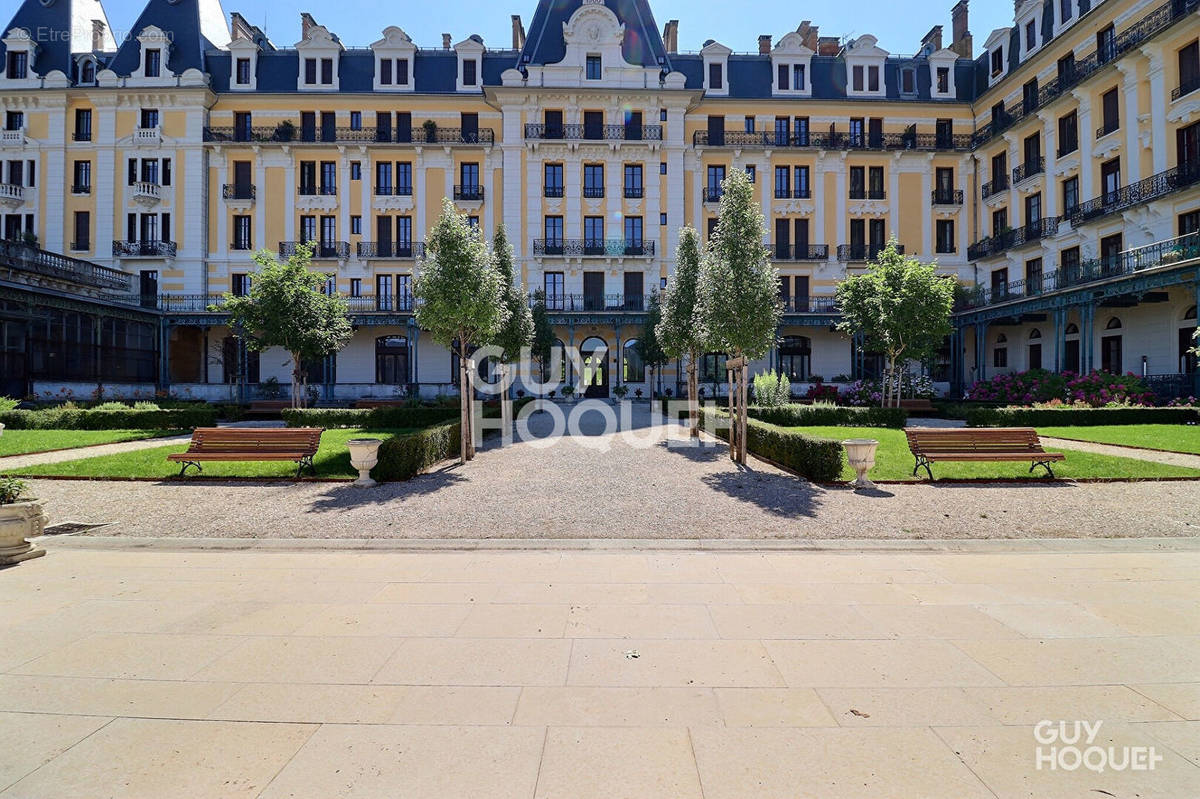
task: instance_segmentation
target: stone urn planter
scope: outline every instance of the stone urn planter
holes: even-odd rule
[[[876,451],[879,444],[878,440],[868,439],[851,439],[843,442],[850,467],[855,470],[857,477],[851,484],[856,490],[873,488],[876,486],[867,478],[867,473],[874,467]]]
[[[365,438],[347,440],[352,466],[359,471],[359,477],[353,484],[362,487],[372,487],[378,484],[370,476],[370,470],[378,464],[378,450],[382,443],[381,439]]]
[[[39,500],[25,500],[18,502],[0,505],[0,566],[14,565],[20,562],[45,555],[45,550],[37,547],[25,539],[42,535],[47,521],[47,517]]]

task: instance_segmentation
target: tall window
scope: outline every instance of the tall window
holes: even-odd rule
[[[639,198],[643,196],[643,166],[640,164],[626,164],[624,167],[624,189],[625,197],[630,198]]]
[[[235,215],[233,218],[233,236],[232,249],[237,250],[248,250],[252,249],[251,227],[251,217],[248,215]]]
[[[473,59],[465,59],[462,66],[463,82],[463,86],[475,86],[477,83],[477,62]]]
[[[1119,129],[1119,98],[1117,89],[1114,88],[1103,94],[1102,99],[1103,125],[1099,135],[1105,135]]]
[[[390,385],[402,385],[410,382],[409,369],[409,344],[407,336],[394,336],[377,337],[375,350],[376,362],[376,383]]]
[[[74,214],[74,239],[71,246],[71,250],[85,251],[90,249],[90,212],[86,211],[76,211]]]
[[[74,141],[91,141],[92,137],[92,109],[76,109],[75,114],[75,118]]]
[[[1078,176],[1074,176],[1063,181],[1063,207],[1065,212],[1069,213],[1080,203],[1079,190],[1079,180]]]
[[[645,381],[645,365],[642,359],[638,341],[634,339],[630,339],[623,344],[622,362],[623,370],[622,374],[624,383],[640,383]]]
[[[159,77],[161,73],[161,49],[147,49],[145,53],[145,77]]]
[[[552,310],[562,310],[564,307],[565,295],[565,288],[564,273],[560,272],[546,272],[544,275],[544,288],[546,307]]]
[[[603,164],[584,164],[584,198],[599,198],[604,196],[604,168]]]
[[[604,217],[600,216],[589,216],[584,218],[584,247],[590,250],[602,249],[604,246]]]
[[[7,66],[7,77],[14,80],[25,79],[28,74],[28,54],[24,51],[13,51],[8,53]]]
[[[954,220],[937,220],[936,227],[936,252],[942,254],[950,254],[956,251],[955,239]]]
[[[788,378],[789,382],[804,382],[808,380],[811,373],[811,342],[809,338],[800,336],[785,336],[780,342],[778,349],[779,356],[780,372]]]
[[[73,193],[83,194],[90,193],[91,187],[91,162],[84,160],[76,160],[73,165],[73,184],[72,189]]]
[[[246,58],[238,58],[236,65],[236,76],[235,80],[238,85],[248,85],[250,82],[250,59]]]
[[[546,216],[544,220],[544,234],[547,247],[556,247],[561,248],[563,245],[563,216]]]
[[[785,166],[777,166],[775,169],[775,197],[781,199],[790,198],[791,194],[790,181],[791,171],[789,167]]]
[[[639,216],[628,216],[624,218],[624,229],[626,245],[627,248],[641,248],[643,245],[643,218]]]
[[[1200,88],[1200,42],[1193,41],[1178,52],[1178,62],[1180,77],[1180,87],[1173,93],[1173,97],[1186,95]]]
[[[544,196],[551,198],[559,198],[563,197],[564,191],[564,168],[563,164],[557,163],[548,163],[544,165]]]
[[[1059,143],[1058,156],[1062,157],[1077,150],[1079,146],[1078,137],[1078,116],[1077,111],[1073,111],[1058,120]]]
[[[586,80],[602,80],[602,60],[600,55],[588,55],[586,58]]]

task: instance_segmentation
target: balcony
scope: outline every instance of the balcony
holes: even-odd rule
[[[230,250],[237,251],[248,251],[253,249],[252,242],[248,239],[235,239],[230,245]]]
[[[25,190],[23,186],[4,183],[0,183],[0,203],[9,207],[16,207],[22,205],[25,199]]]
[[[370,242],[364,241],[357,244],[357,257],[364,259],[400,259],[407,260],[424,258],[426,251],[424,242]]]
[[[154,205],[160,201],[161,187],[158,183],[149,181],[140,181],[133,184],[131,188],[131,194],[133,201],[145,206]]]
[[[875,261],[881,252],[886,249],[886,245],[882,244],[869,245],[863,244],[844,244],[837,247],[837,259],[841,262],[856,262]],[[904,245],[897,245],[896,249],[899,254],[904,254],[905,250]]]
[[[851,188],[848,195],[850,200],[882,200],[886,199],[886,192],[882,189],[873,189],[869,191],[861,188]]]
[[[839,312],[837,305],[836,298],[831,296],[816,297],[806,296],[793,296],[789,297],[780,297],[780,302],[784,314],[805,314],[809,313],[830,314],[835,314]]]
[[[91,184],[82,183],[80,184],[74,184],[71,188],[71,193],[77,195],[91,195]]]
[[[623,191],[625,199],[642,199],[644,196],[644,188],[640,186],[626,186]]]
[[[980,241],[968,247],[968,260],[976,260],[997,255],[1007,251],[1057,234],[1060,221],[1060,217],[1047,217],[1020,227],[1003,231],[989,238]]]
[[[491,146],[494,142],[494,133],[491,129],[465,130],[458,128],[438,128],[427,131],[424,127],[397,129],[370,129],[343,127],[329,128],[299,128],[295,124],[257,127],[209,126],[204,128],[203,140],[210,143],[325,144],[386,143],[412,145],[434,144],[448,146]]]
[[[411,313],[414,307],[414,299],[412,294],[406,294],[395,296],[381,296],[349,297],[345,298],[350,311],[355,312]]]
[[[541,257],[650,257],[655,255],[656,245],[654,241],[641,241],[621,239],[567,239],[555,240],[533,240],[533,255]]]
[[[776,261],[823,261],[828,259],[829,249],[828,245],[800,244],[772,244],[769,248],[772,259]]]
[[[0,241],[0,263],[7,269],[32,273],[73,283],[126,294],[132,290],[132,277],[121,271],[101,266],[82,260],[47,251],[25,244],[13,241]],[[88,242],[81,242],[86,250]]]
[[[477,185],[455,185],[453,188],[453,196],[455,201],[474,202],[483,202],[485,195],[485,191],[484,187]]]
[[[811,189],[807,187],[790,189],[785,187],[776,187],[774,193],[775,199],[811,199]]]
[[[720,187],[714,187],[710,186],[703,189],[703,202],[708,203],[719,203],[723,195],[723,189]]]
[[[662,125],[582,125],[578,124],[562,125],[525,124],[525,138],[532,140],[555,141],[601,141],[634,142],[638,141],[657,142],[662,141]]]
[[[298,189],[299,196],[336,196],[337,192],[337,188],[336,184],[323,185],[319,186],[302,184]]]
[[[1184,80],[1181,85],[1173,90],[1171,96],[1171,101],[1173,102],[1200,89],[1200,74],[1190,77]]]
[[[1200,258],[1200,232],[1183,236],[1125,251],[1115,255],[1060,267],[1055,271],[1032,276],[1028,279],[990,286],[976,286],[966,299],[964,307],[970,309],[1020,299],[1035,297],[1092,283],[1131,275],[1150,269],[1184,263]]]
[[[134,146],[159,146],[162,142],[162,134],[160,126],[142,127],[136,128],[133,132],[132,139]]]
[[[990,196],[1009,189],[1010,185],[1008,176],[1002,174],[995,177],[991,182],[985,183],[981,186],[981,198],[986,200]]]
[[[696,131],[693,136],[693,147],[717,147],[743,149],[810,148],[834,150],[880,150],[897,151],[910,150],[929,151],[950,150],[965,151],[971,149],[972,139],[971,134],[925,134],[912,132],[872,134],[838,131],[832,127],[828,132],[792,133],[769,131],[753,132],[729,130],[713,134],[706,130]]]
[[[645,295],[590,294],[549,294],[544,297],[545,306],[549,311],[570,313],[597,312],[641,312],[645,310]],[[529,304],[532,308],[537,304],[539,292],[531,292],[529,296]]]
[[[175,258],[177,250],[177,243],[170,241],[145,240],[141,241],[112,241],[112,255],[116,258]]]
[[[1032,160],[1028,160],[1023,164],[1014,169],[1012,179],[1014,185],[1020,184],[1025,180],[1044,173],[1045,169],[1045,160],[1043,156]]]
[[[20,147],[24,145],[25,141],[25,131],[23,127],[21,128],[0,130],[0,147]]]
[[[564,188],[561,186],[544,186],[544,197],[549,198],[564,198]]]
[[[963,190],[944,189],[936,189],[931,192],[931,204],[937,206],[962,206],[964,203],[964,194]]]
[[[77,130],[73,131],[72,140],[76,142],[92,142],[92,131],[90,130]]]
[[[310,241],[306,244],[312,249],[312,259],[345,259],[349,257],[349,242],[320,242]],[[285,258],[291,257],[297,254],[299,246],[306,242],[279,242],[279,256]]]
[[[1096,140],[1100,139],[1120,129],[1119,120],[1113,120],[1103,125],[1096,130]]]
[[[586,199],[597,199],[605,197],[605,186],[585,186],[582,191],[582,196]]]
[[[253,184],[223,184],[222,195],[224,200],[255,201],[256,197],[256,186]]]
[[[384,196],[411,197],[413,193],[413,189],[411,185],[398,186],[384,185],[378,185],[374,187],[374,196]]]
[[[1134,206],[1157,199],[1200,182],[1200,160],[1185,163],[1163,172],[1075,206],[1067,212],[1073,228]]]

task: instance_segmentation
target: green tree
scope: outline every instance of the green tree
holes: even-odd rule
[[[492,246],[496,266],[502,281],[502,301],[508,315],[492,343],[502,349],[503,372],[505,379],[509,376],[514,364],[519,364],[523,349],[531,343],[533,331],[533,321],[528,301],[524,293],[522,284],[516,275],[513,260],[513,248],[507,237],[505,228],[503,224],[497,227]],[[506,389],[501,397],[503,424],[511,423],[512,409],[510,391]]]
[[[282,348],[290,355],[292,362],[291,398],[294,408],[304,404],[306,376],[303,371],[303,362],[324,358],[343,348],[352,336],[346,300],[339,294],[326,295],[321,290],[330,275],[310,270],[312,250],[308,244],[300,244],[293,255],[281,262],[270,251],[260,251],[252,257],[257,267],[249,294],[244,296],[225,295],[225,303],[218,309],[228,314],[230,326],[251,351],[261,351],[274,347]]]
[[[662,308],[662,299],[658,291],[652,291],[647,301],[646,312],[646,321],[643,330],[636,343],[636,348],[644,365],[651,370],[651,393],[661,389],[661,368],[669,361],[670,357],[663,348],[658,333],[658,327],[663,317]]]
[[[698,390],[697,365],[707,346],[698,310],[698,282],[703,249],[699,235],[693,227],[685,226],[680,232],[675,269],[670,278],[662,306],[662,317],[656,328],[657,337],[664,351],[671,357],[685,360],[687,367],[687,394],[689,406],[690,433],[692,437],[699,437]]]
[[[765,221],[754,193],[754,187],[744,169],[734,169],[723,182],[718,224],[701,265],[699,287],[700,317],[713,347],[728,354],[733,359],[753,360],[765,356],[775,341],[782,309],[778,300],[778,274],[763,243],[766,234]],[[744,460],[746,420],[745,397],[743,392],[734,404],[734,414],[730,421],[738,441],[734,459],[740,462]]]
[[[938,276],[934,263],[926,264],[898,252],[894,238],[862,275],[851,276],[837,286],[837,297],[842,316],[837,328],[848,335],[860,335],[865,348],[882,352],[887,360],[882,406],[899,405],[900,366],[906,362],[920,362],[930,359],[952,329],[950,318],[953,306],[956,281],[951,276]]]
[[[504,283],[495,261],[479,233],[448,199],[443,199],[442,212],[430,233],[427,249],[428,254],[414,282],[415,314],[417,324],[429,333],[436,342],[454,350],[458,356],[462,437],[459,461],[464,463],[474,456],[470,382],[468,378],[468,359],[476,347],[494,340],[507,321],[508,310],[503,301]]]

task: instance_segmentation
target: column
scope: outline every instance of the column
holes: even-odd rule
[[[412,354],[411,363],[411,375],[410,379],[412,383],[419,384],[419,357],[418,359],[420,328],[414,323],[409,326],[408,332],[412,342],[411,347]]]
[[[45,155],[45,169],[38,184],[55,189],[40,193],[45,199],[45,217],[38,220],[43,232],[42,239],[45,249],[59,253],[65,252],[64,231],[73,228],[73,220],[67,219],[64,206],[64,189],[66,185],[65,166],[65,146],[66,140],[65,101],[51,103],[47,111],[49,123],[47,140],[51,147],[42,151]],[[41,169],[40,162],[34,169]]]
[[[1152,166],[1154,175],[1168,170],[1168,148],[1166,124],[1166,107],[1169,97],[1165,77],[1163,50],[1161,44],[1152,43],[1142,46],[1141,51],[1149,60],[1148,78],[1150,86],[1150,124],[1152,147]]]
[[[350,189],[351,183],[349,179],[349,156],[344,150],[339,158],[337,187],[338,195],[338,241],[350,242]]]
[[[900,228],[900,182],[899,177],[901,158],[901,153],[897,152],[893,157],[888,170],[888,201],[889,205],[888,238],[895,237],[899,240]],[[929,203],[925,203],[926,209]],[[915,246],[914,243],[908,246]]]
[[[1061,371],[1061,362],[1063,351],[1065,347],[1065,310],[1056,308],[1053,315],[1054,335],[1053,364],[1053,370],[1056,374]]]
[[[1094,170],[1092,164],[1092,151],[1095,134],[1095,129],[1092,124],[1091,103],[1086,92],[1076,90],[1072,92],[1072,96],[1079,102],[1078,113],[1079,124],[1080,180],[1080,202],[1086,202],[1094,197],[1093,182]]]
[[[986,380],[987,372],[987,347],[986,343],[988,326],[986,322],[976,323],[975,329],[976,331],[976,377],[977,381],[982,381]]]
[[[577,152],[570,155],[564,159],[564,222],[563,226],[565,239],[577,239],[582,238],[581,232],[582,220],[582,162]]]
[[[217,205],[217,230],[215,242],[210,242],[209,253],[216,255],[224,260],[229,259],[229,248],[231,243],[228,234],[228,224],[229,210],[227,205],[222,199]],[[222,187],[228,182],[228,167],[223,153],[218,153],[217,158],[217,186]]]
[[[831,255],[836,251],[836,243],[829,247],[828,237],[826,229],[825,210],[824,182],[825,172],[823,166],[824,162],[823,157],[819,156],[812,171],[810,187],[814,203],[813,228],[810,241],[815,244],[827,244]]]
[[[1043,218],[1051,218],[1058,216],[1058,188],[1056,176],[1057,146],[1057,127],[1056,120],[1052,114],[1041,112],[1037,115],[1043,121],[1043,146],[1045,162],[1045,189],[1042,196],[1043,200]]]
[[[360,185],[361,201],[360,208],[362,231],[360,241],[374,240],[373,202],[374,190],[374,169],[371,161],[370,152],[366,147],[360,150]],[[420,228],[414,227],[413,234],[413,241],[419,241],[424,240]],[[350,254],[352,258],[358,259],[357,247],[352,247]],[[361,268],[366,272],[367,264],[364,258]]]
[[[115,125],[116,107],[107,103],[115,103],[115,98],[101,95],[93,98],[97,103],[98,118],[94,131],[97,143],[94,185],[96,200],[94,253],[97,261],[112,263],[111,248],[119,212],[115,194]]]
[[[417,148],[417,153],[414,160],[413,170],[414,192],[414,239],[424,242],[428,237],[428,231],[426,217],[426,167],[424,160],[422,148]],[[373,184],[374,176],[374,168],[369,165],[371,169],[370,180]],[[369,179],[364,174],[364,184]],[[364,213],[368,212],[364,208]]]
[[[762,193],[762,211],[765,222],[764,245],[769,246],[774,232],[774,225],[772,211],[774,176],[771,170],[771,163],[769,157],[765,157],[755,163],[757,187]]]
[[[496,230],[495,209],[498,199],[494,193],[495,186],[494,173],[494,165],[489,153],[486,149],[481,163],[482,177],[482,186],[484,191],[483,214],[482,224],[485,237],[490,240]],[[519,270],[519,261],[513,267]],[[518,282],[520,278],[519,271],[517,277]]]
[[[266,240],[266,221],[268,200],[266,188],[266,167],[262,152],[256,149],[255,154],[255,191],[256,199],[254,203],[254,227],[252,244],[256,249],[269,246]]]
[[[1023,204],[1012,176],[1012,170],[1021,163],[1022,154],[1018,146],[1015,135],[1011,131],[1002,135],[1007,145],[1007,160],[1009,187],[1009,207],[1008,212],[1009,226],[1015,229],[1020,225],[1026,224],[1029,220],[1022,218],[1018,221],[1018,214],[1019,208],[1023,213]]]
[[[284,193],[285,204],[284,231],[284,240],[289,241],[295,241],[297,220],[296,207],[296,164],[293,159],[284,169],[285,182]]]
[[[1126,157],[1122,159],[1122,180],[1127,185],[1141,181],[1141,160],[1138,142],[1139,126],[1138,83],[1137,65],[1133,59],[1126,58],[1117,62],[1117,68],[1123,76],[1123,92],[1125,103],[1122,112],[1122,125],[1126,138]]]
[[[976,195],[969,188],[969,172],[974,159],[970,156],[964,156],[961,160],[959,171],[959,188],[963,193],[964,203],[956,217],[958,242],[957,250],[959,258],[965,263],[970,242],[970,224],[971,216],[967,209],[974,205]]]
[[[928,257],[934,252],[933,239],[933,227],[932,192],[933,182],[932,169],[933,153],[926,156],[926,168],[922,170],[921,194],[922,222],[922,257]]]
[[[846,162],[846,153],[840,153],[841,160],[840,167],[836,173],[836,183],[835,187],[836,201],[836,242],[830,246],[831,252],[836,251],[836,247],[848,243],[847,232],[847,182],[848,168]]]

